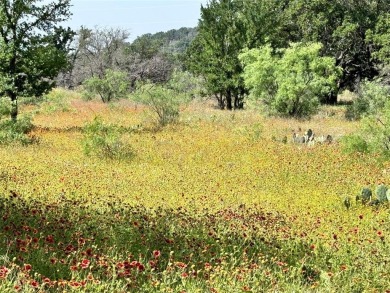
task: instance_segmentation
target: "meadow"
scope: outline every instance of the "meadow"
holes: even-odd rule
[[[178,123],[158,129],[152,124],[146,108],[126,101],[104,104],[98,101],[84,101],[75,93],[66,93],[66,98],[49,101],[42,105],[24,105],[21,113],[33,113],[35,143],[28,145],[1,145],[0,151],[0,292],[323,292],[390,292],[389,205],[367,206],[355,202],[355,197],[365,187],[375,188],[379,183],[390,183],[390,164],[372,155],[343,153],[337,139],[356,130],[360,123],[345,121],[343,106],[325,106],[316,117],[306,121],[266,117],[255,109],[231,112],[216,110],[210,101],[196,102],[183,109]],[[123,140],[130,145],[133,153],[130,159],[114,160],[84,155],[82,143],[84,125],[98,116],[103,122],[123,128]],[[303,132],[310,128],[318,135],[331,134],[335,139],[334,143],[310,146],[291,143],[292,131]],[[347,207],[344,203],[346,197],[351,197],[351,206]]]

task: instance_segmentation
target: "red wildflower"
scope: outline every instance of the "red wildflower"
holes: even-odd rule
[[[138,261],[133,261],[130,263],[130,267],[134,268],[137,267],[138,263]]]
[[[143,264],[140,263],[139,262],[137,267],[139,271],[144,271],[145,267]]]
[[[175,262],[175,266],[179,268],[186,268],[187,266],[185,263],[181,262]]]
[[[73,245],[68,245],[65,249],[65,254],[69,254],[74,251],[75,251],[75,249]]]
[[[5,279],[7,276],[9,272],[9,269],[4,266],[1,266],[0,269],[0,279]]]
[[[26,271],[30,271],[32,268],[31,264],[24,264],[24,270]]]
[[[80,265],[83,269],[89,268],[88,267],[90,263],[91,262],[87,259],[83,259]]]
[[[35,288],[38,288],[39,287],[39,283],[37,281],[33,280],[31,282],[30,280],[30,285]]]
[[[181,277],[186,278],[188,277],[188,274],[185,272],[184,271],[181,275]]]
[[[161,256],[161,252],[158,250],[154,250],[153,253],[154,258],[156,258],[156,259],[160,257]]]
[[[54,243],[54,239],[53,235],[48,235],[45,239],[46,242],[49,243]]]
[[[77,288],[81,286],[82,285],[78,282],[74,281],[75,282],[70,282],[69,285],[74,288]]]

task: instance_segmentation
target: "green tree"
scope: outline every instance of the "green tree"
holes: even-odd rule
[[[374,30],[369,32],[368,36],[368,40],[372,40],[379,48],[374,54],[378,59],[385,63],[390,64],[390,12],[379,16],[378,21]]]
[[[17,102],[19,96],[39,96],[51,89],[55,84],[54,80],[60,71],[68,65],[67,58],[68,46],[74,35],[73,31],[57,25],[61,22],[67,20],[70,16],[70,0],[58,0],[45,4],[38,0],[0,0],[0,91],[11,99],[12,104],[11,119],[16,121],[18,114],[18,106]]]
[[[251,96],[255,98],[260,98],[268,107],[271,113],[285,116],[304,117],[309,116],[317,111],[319,103],[319,98],[323,95],[332,91],[341,72],[340,68],[336,67],[334,58],[328,57],[320,57],[320,51],[323,46],[319,43],[292,43],[290,47],[284,50],[280,50],[274,55],[270,45],[255,49],[249,50],[239,55],[239,59],[241,60],[245,67],[243,75],[245,83],[251,90]],[[277,56],[282,53],[282,57]]]
[[[290,41],[297,42],[319,42],[323,44],[322,55],[336,58],[336,64],[343,69],[343,73],[338,82],[338,89],[331,94],[322,98],[322,102],[333,103],[337,102],[337,95],[338,91],[347,88],[351,90],[356,90],[360,82],[366,78],[371,79],[378,74],[376,58],[373,58],[377,49],[367,37],[369,33],[377,28],[383,31],[384,27],[388,27],[388,12],[390,9],[390,2],[386,0],[375,1],[371,0],[352,1],[338,0],[331,1],[325,0],[301,0],[297,1],[290,1],[289,6],[285,14],[284,31],[288,32],[288,37]],[[378,27],[379,22],[384,25]],[[382,45],[382,49],[387,48]]]
[[[206,7],[201,6],[201,17],[198,27],[198,34],[187,51],[186,59],[189,70],[196,74],[201,75],[205,78],[207,91],[216,97],[219,103],[219,107],[222,109],[226,108],[230,110],[234,108],[243,108],[243,98],[246,93],[242,77],[241,76],[242,68],[237,56],[245,44],[244,24],[241,17],[242,11],[242,1],[232,0],[213,0],[208,3]]]

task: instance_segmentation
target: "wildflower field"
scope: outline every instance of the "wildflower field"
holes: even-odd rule
[[[375,188],[378,183],[390,183],[390,164],[370,155],[347,155],[342,152],[337,138],[356,130],[360,123],[345,121],[342,106],[325,108],[309,122],[265,117],[255,110],[229,112],[216,110],[207,102],[197,102],[184,109],[179,122],[158,130],[152,125],[144,108],[124,101],[109,105],[93,101],[86,102],[69,92],[69,97],[59,103],[23,107],[22,113],[33,113],[34,130],[30,135],[37,141],[30,145],[0,145],[0,292],[317,292],[390,292],[390,222],[388,205],[367,206],[354,202],[363,187]],[[115,159],[84,155],[83,150],[83,127],[97,116],[105,123],[121,128],[123,141],[131,147],[132,157]],[[291,132],[309,129],[320,135],[331,134],[335,139],[334,143],[309,146],[291,143]],[[344,204],[347,197],[351,197],[350,204]]]

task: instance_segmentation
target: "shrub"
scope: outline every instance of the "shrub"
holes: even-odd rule
[[[123,136],[121,132],[117,127],[113,125],[105,124],[99,117],[95,117],[93,121],[85,126],[83,130],[84,134],[84,137],[82,141],[84,153],[89,156],[96,156],[100,158],[115,159],[131,159],[134,155],[133,148],[123,140]]]
[[[341,140],[342,147],[345,152],[348,153],[360,152],[361,153],[367,153],[368,151],[368,143],[360,136],[356,134],[352,134],[344,137]]]
[[[0,96],[0,118],[10,116],[11,111],[11,107],[12,107],[10,99],[6,98],[1,98]]]
[[[168,83],[168,87],[172,89],[177,92],[185,94],[189,98],[194,98],[201,97],[205,95],[204,90],[204,80],[200,77],[196,77],[189,72],[185,71],[174,70],[172,74],[171,78]]]
[[[56,88],[51,91],[43,97],[44,101],[43,105],[42,106],[45,112],[51,113],[54,112],[66,112],[70,111],[70,105],[69,96],[73,94],[74,95],[75,94],[65,90],[64,89]]]
[[[167,86],[160,85],[147,83],[140,86],[136,90],[133,95],[134,100],[148,106],[152,111],[155,115],[156,122],[161,126],[164,126],[171,123],[176,122],[179,116],[180,110],[180,106],[187,103],[189,101],[189,97],[184,93],[179,92],[172,89]]]
[[[106,70],[104,76],[101,78],[95,76],[83,82],[84,90],[83,96],[88,100],[93,99],[97,94],[104,103],[112,101],[114,99],[126,98],[128,94],[129,90],[129,84],[127,75],[125,72],[110,70]]]
[[[382,111],[387,101],[390,100],[390,87],[382,85],[379,81],[365,81],[361,83],[356,99],[355,97],[352,104],[347,107],[346,118],[350,120],[357,120],[363,118],[364,116],[377,114]]]
[[[331,92],[335,89],[337,79],[341,73],[341,69],[335,65],[335,58],[327,57],[320,57],[320,52],[322,48],[321,43],[294,43],[289,48],[276,52],[283,57],[278,57],[268,45],[261,48],[244,51],[239,57],[244,67],[243,77],[246,85],[251,89],[251,97],[257,99],[261,99],[267,106],[270,113],[283,116],[304,117],[308,117],[317,112],[319,104],[319,98]]]
[[[385,103],[384,109],[379,113],[375,115],[371,115],[366,117],[362,120],[362,126],[357,133],[346,137],[343,140],[343,147],[345,151],[350,152],[352,151],[377,153],[381,155],[385,158],[390,158],[390,101]]]
[[[15,121],[8,119],[0,121],[0,144],[4,144],[19,143],[26,145],[31,143],[35,141],[35,138],[31,137],[28,135],[34,127],[32,123],[32,118],[29,116],[24,116]]]

